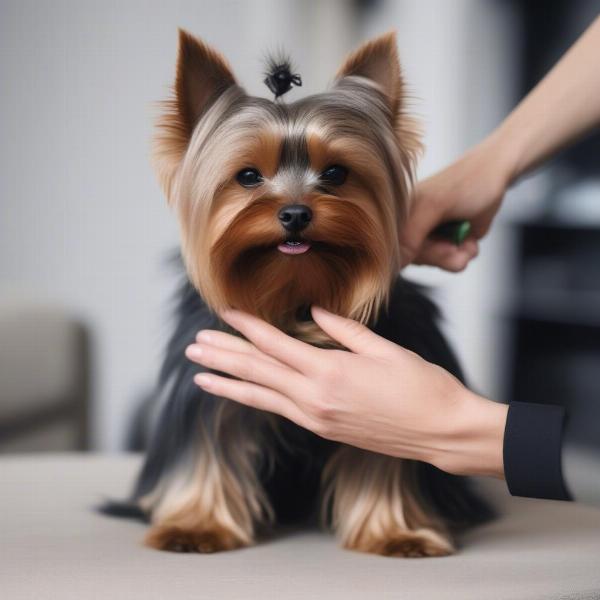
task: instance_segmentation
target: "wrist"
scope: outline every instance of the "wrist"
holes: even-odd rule
[[[448,419],[444,430],[439,437],[439,442],[430,462],[442,470],[459,475],[488,476],[504,479],[503,451],[504,433],[507,418],[508,406],[482,397],[463,387],[455,404],[456,409],[452,418]]]
[[[519,144],[506,125],[502,124],[475,147],[475,152],[482,157],[480,163],[485,165],[488,175],[496,179],[496,186],[501,195],[518,179],[521,174],[521,153]]]

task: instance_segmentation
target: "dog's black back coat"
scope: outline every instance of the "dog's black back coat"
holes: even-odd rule
[[[186,282],[181,290],[177,311],[177,325],[168,345],[166,356],[159,378],[159,391],[169,391],[147,450],[145,461],[129,503],[108,502],[99,510],[114,516],[145,518],[144,513],[135,505],[139,499],[153,491],[158,484],[193,448],[198,432],[199,421],[203,421],[205,431],[210,432],[218,404],[227,401],[207,393],[194,384],[193,377],[200,368],[185,357],[185,348],[194,341],[196,333],[202,329],[227,329],[224,325],[207,307],[190,283]],[[273,464],[261,466],[260,477],[279,522],[297,521],[311,515],[316,505],[322,468],[337,444],[323,439],[281,417],[278,429],[279,433],[268,440],[276,458]],[[399,277],[394,282],[387,312],[382,310],[379,318],[372,328],[376,333],[420,355],[425,359],[442,367],[463,381],[462,371],[454,354],[438,328],[439,311],[418,286]],[[419,490],[424,501],[430,503],[451,529],[463,528],[480,523],[492,517],[492,509],[472,491],[466,478],[450,475],[428,464],[418,463]],[[257,435],[265,435],[262,420],[249,418],[244,423],[244,427],[257,427]],[[260,415],[256,410],[248,409],[249,413]],[[399,403],[403,399],[399,390]]]

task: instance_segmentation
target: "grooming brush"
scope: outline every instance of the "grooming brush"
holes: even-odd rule
[[[442,238],[447,240],[459,247],[466,239],[471,231],[471,223],[465,219],[460,221],[451,221],[440,225],[431,233],[432,237]]]

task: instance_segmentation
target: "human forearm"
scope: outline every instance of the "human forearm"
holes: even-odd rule
[[[417,187],[410,216],[399,235],[405,265],[411,262],[438,266],[449,271],[461,271],[478,254],[478,241],[486,235],[501,204],[507,189],[514,181],[600,123],[600,70],[597,66],[597,58],[600,54],[600,19],[599,17],[548,74],[513,111],[495,131],[447,168],[420,183]],[[438,236],[429,236],[441,222],[467,219],[471,224],[471,236],[459,247]]]
[[[548,499],[569,500],[571,496],[564,479],[562,469],[563,430],[565,419],[565,411],[561,406],[523,402],[513,402],[509,405],[495,403],[463,388],[455,402],[453,412],[446,425],[429,435],[431,452],[421,458],[448,472],[459,475],[483,475],[505,479],[511,495]]]
[[[507,405],[494,402],[477,395],[463,387],[458,401],[454,403],[454,412],[439,431],[433,433],[430,452],[424,459],[441,469],[454,474],[491,476],[504,479],[503,450],[503,441],[508,409]]]
[[[600,124],[600,70],[597,65],[600,54],[600,16],[594,22],[545,77],[521,102],[482,146],[490,151],[501,168],[506,170],[506,176],[509,184]]]

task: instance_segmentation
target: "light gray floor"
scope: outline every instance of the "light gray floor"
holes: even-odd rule
[[[433,559],[394,559],[358,554],[339,549],[329,535],[312,532],[297,533],[268,544],[229,553],[214,555],[179,555],[153,551],[139,545],[145,527],[133,522],[110,519],[96,514],[90,509],[105,496],[122,496],[129,489],[139,458],[130,456],[70,455],[6,457],[0,459],[0,599],[82,600],[261,599],[331,599],[386,598],[420,600],[555,599],[600,599],[600,510],[566,503],[509,498],[500,484],[488,488],[505,513],[501,519],[469,534],[464,549],[456,556]]]

